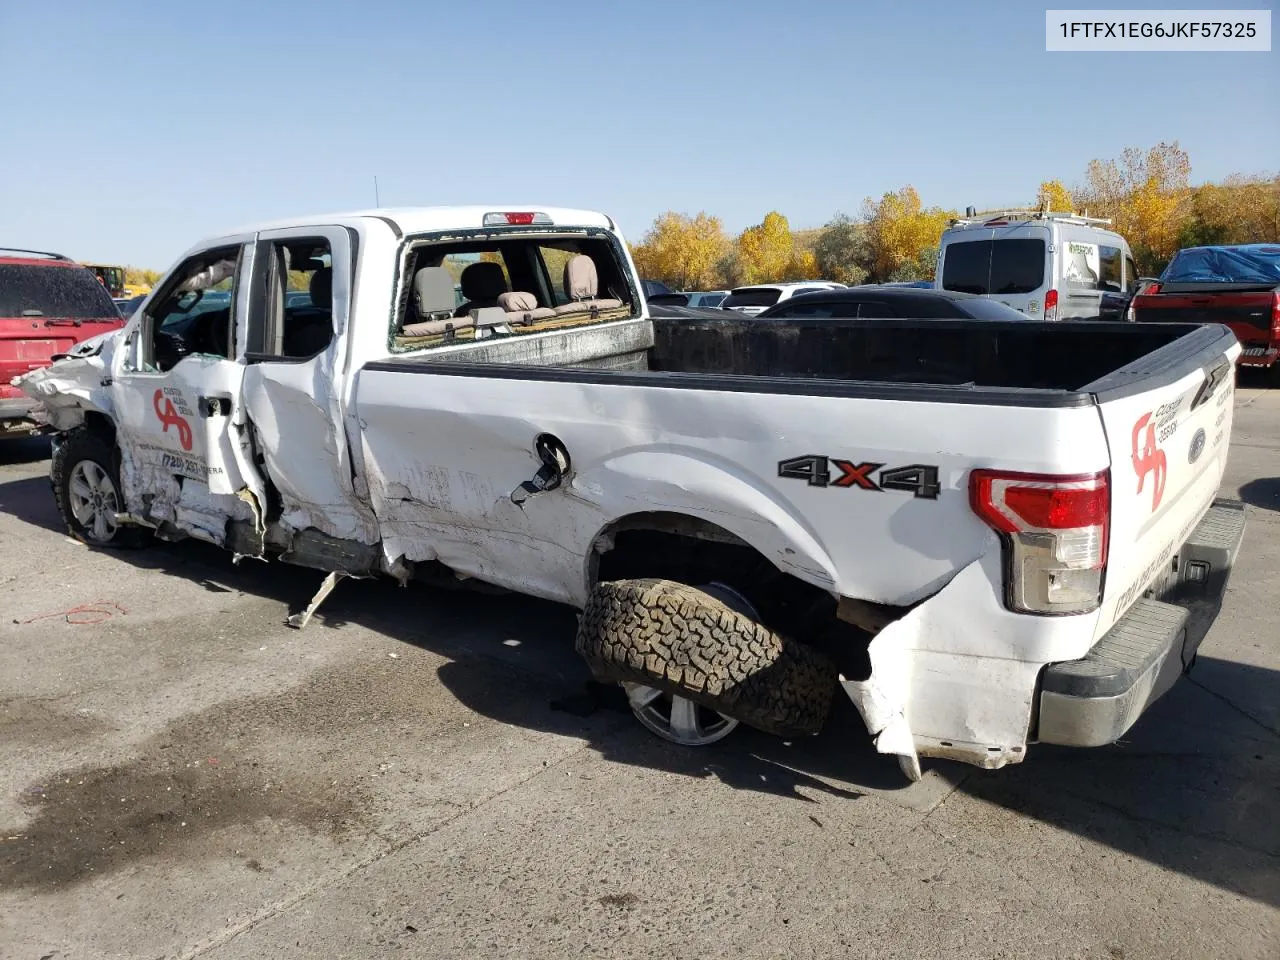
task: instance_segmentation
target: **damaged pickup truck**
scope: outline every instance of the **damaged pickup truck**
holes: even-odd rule
[[[742,722],[779,734],[816,733],[839,689],[852,699],[879,748],[918,778],[920,757],[948,757],[991,769],[1022,760],[1032,742],[1091,746],[1115,741],[1187,668],[1216,613],[1244,531],[1242,505],[1217,498],[1231,437],[1236,339],[1225,327],[800,317],[778,321],[687,311],[668,318],[650,315],[623,238],[606,215],[565,209],[421,208],[313,218],[248,228],[200,243],[182,258],[124,328],[21,380],[56,432],[53,491],[71,533],[94,546],[136,546],[151,538],[199,537],[246,558],[277,559],[341,576],[391,575],[407,585],[474,580],[581,608],[577,646],[599,679],[624,683],[635,715],[653,732],[685,746],[714,742]]]

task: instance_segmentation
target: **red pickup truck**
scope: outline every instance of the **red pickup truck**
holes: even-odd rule
[[[1140,289],[1132,302],[1133,319],[1138,322],[1222,323],[1232,330],[1244,348],[1238,362],[1242,365],[1277,368],[1280,358],[1280,244],[1264,243],[1232,246],[1208,246],[1183,249],[1176,254],[1157,282]]]
[[[13,378],[48,365],[55,356],[63,354],[85,339],[120,328],[124,322],[105,287],[90,270],[62,255],[0,247],[0,438],[26,435],[39,428],[31,415],[34,402],[10,383]]]

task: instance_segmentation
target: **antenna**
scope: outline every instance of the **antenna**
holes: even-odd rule
[[[381,208],[380,201],[377,177],[374,174],[373,180],[375,191],[375,207]]]

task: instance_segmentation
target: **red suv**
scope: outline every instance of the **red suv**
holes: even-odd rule
[[[90,270],[59,254],[0,248],[0,438],[31,433],[37,426],[30,416],[33,402],[9,383],[13,378],[48,365],[54,356],[65,353],[82,340],[120,328],[125,323],[104,286]]]

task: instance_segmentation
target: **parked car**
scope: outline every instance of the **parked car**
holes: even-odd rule
[[[1232,246],[1208,246],[1183,249],[1177,252],[1159,278],[1146,284],[1133,299],[1133,318],[1138,322],[1223,323],[1231,329],[1244,347],[1239,364],[1280,370],[1280,244],[1253,244]]]
[[[939,289],[991,297],[1037,320],[1101,319],[1105,314],[1103,299],[1106,294],[1129,294],[1135,288],[1138,276],[1127,240],[1107,228],[1108,220],[1056,213],[1010,212],[982,219],[956,219],[941,237],[935,286]]]
[[[890,281],[880,285],[882,286],[930,289],[935,287],[935,282],[931,280],[913,280],[909,281]]]
[[[726,289],[716,291],[694,291],[687,294],[688,300],[686,305],[693,308],[719,308],[730,293]]]
[[[670,293],[662,293],[646,296],[646,300],[650,306],[663,306],[682,307],[689,306],[689,295],[682,292],[674,292]]]
[[[33,401],[9,381],[49,364],[54,356],[64,354],[81,341],[121,328],[124,321],[103,284],[92,271],[60,254],[7,248],[0,249],[0,438],[27,435],[40,427],[32,417]]]
[[[1016,310],[1001,303],[976,295],[892,285],[864,285],[853,287],[795,296],[759,314],[758,319],[803,317],[814,318],[889,318],[999,320],[1025,322],[1030,318]]]
[[[326,574],[310,612],[340,576],[389,575],[404,584],[477,581],[582,608],[575,645],[599,680],[622,683],[638,721],[662,737],[691,747],[719,740],[741,722],[791,737],[820,730],[835,690],[849,695],[882,750],[919,778],[919,756],[941,756],[990,768],[1024,760],[1033,742],[1094,746],[1118,739],[1191,663],[1220,601],[1243,533],[1243,506],[1216,500],[1230,441],[1237,339],[1221,327],[794,318],[784,325],[711,310],[668,321],[649,313],[613,219],[583,210],[501,211],[448,207],[307,218],[248,227],[195,244],[124,328],[19,381],[57,430],[51,489],[70,534],[99,548],[194,536],[244,556],[308,565]],[[216,277],[243,293],[235,338],[222,308],[183,326]],[[288,309],[280,260],[311,265],[311,307]],[[456,307],[448,256],[490,256],[468,267],[470,306]],[[548,259],[565,265],[548,285]]]
[[[813,280],[807,281],[752,285],[735,288],[719,305],[721,308],[734,310],[749,315],[757,315],[767,309],[794,296],[834,289],[844,289],[845,285],[837,282]]]
[[[122,317],[126,318],[132,315],[146,298],[148,294],[141,294],[126,299],[116,301],[117,308]]]

